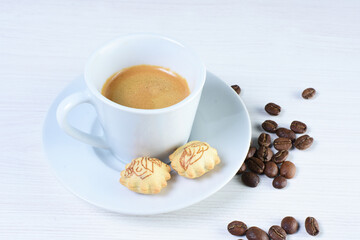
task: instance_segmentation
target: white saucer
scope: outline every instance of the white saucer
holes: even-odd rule
[[[172,172],[172,177],[167,186],[159,195],[143,195],[132,192],[119,183],[120,171],[124,169],[124,164],[115,159],[107,150],[93,148],[74,139],[64,133],[58,126],[55,115],[57,106],[61,100],[72,93],[85,89],[85,84],[82,76],[74,81],[63,90],[52,104],[46,117],[43,129],[43,144],[50,164],[58,178],[72,193],[94,205],[108,210],[131,215],[148,215],[169,212],[189,206],[206,198],[219,190],[232,179],[240,167],[249,148],[251,137],[251,125],[248,113],[244,104],[232,88],[214,75],[208,72],[206,81],[191,135],[189,140],[196,140],[205,141],[217,149],[222,162],[210,172],[197,179],[187,179]],[[92,107],[84,104],[76,108],[69,115],[69,122],[84,131],[95,133],[101,133],[101,128],[96,119],[96,114]]]

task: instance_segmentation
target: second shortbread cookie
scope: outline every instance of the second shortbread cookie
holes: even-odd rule
[[[192,141],[179,148],[169,156],[171,163],[172,168],[177,171],[179,175],[189,178],[196,178],[201,176],[207,172],[213,169],[216,165],[220,163],[220,159],[215,148],[212,148],[209,144],[205,142],[196,141]]]

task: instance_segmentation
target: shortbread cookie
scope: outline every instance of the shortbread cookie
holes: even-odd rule
[[[129,189],[135,192],[145,194],[156,194],[160,192],[163,188],[167,186],[167,180],[171,179],[170,172],[170,167],[158,159],[154,158],[144,157],[133,159],[131,163],[127,164],[125,168],[121,173],[120,183]]]
[[[201,176],[207,172],[213,169],[216,165],[220,163],[220,159],[215,148],[210,147],[210,145],[205,142],[196,141],[192,141],[179,148],[173,153],[169,157],[173,169],[178,172],[179,175],[189,178],[196,178]]]

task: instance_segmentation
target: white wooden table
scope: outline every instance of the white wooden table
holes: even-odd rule
[[[308,216],[315,216],[319,221],[322,233],[316,239],[359,239],[360,211],[359,137],[360,105],[360,1],[354,0],[341,1],[311,0],[286,1],[238,0],[211,0],[191,1],[147,0],[125,1],[106,0],[98,1],[47,1],[43,0],[27,1],[0,0],[0,78],[1,84],[0,109],[0,239],[238,239],[227,232],[226,227],[229,222],[236,219],[246,222],[249,226],[256,225],[266,230],[272,225],[279,224],[283,216],[292,215],[302,222],[299,234],[292,235],[288,239],[310,239],[304,229],[303,221]],[[316,139],[312,148],[305,152],[294,151],[290,158],[298,167],[297,175],[284,190],[275,190],[271,185],[271,180],[263,176],[258,188],[253,189],[245,187],[236,177],[220,191],[202,202],[182,210],[166,214],[144,217],[126,216],[105,211],[88,204],[65,190],[53,175],[42,149],[42,125],[47,111],[54,98],[65,86],[82,73],[86,59],[99,45],[118,36],[135,32],[154,32],[170,36],[193,47],[203,58],[209,70],[231,84],[238,83],[242,89],[241,95],[247,106],[253,122],[254,138],[260,133],[259,124],[266,119],[273,119],[283,126],[287,126],[294,119],[305,121],[309,127],[308,133]],[[281,104],[283,110],[280,117],[270,117],[262,110],[264,105],[271,101]],[[316,88],[319,93],[315,99],[306,101],[300,98],[301,91],[308,86]]]

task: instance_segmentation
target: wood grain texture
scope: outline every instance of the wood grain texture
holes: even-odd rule
[[[360,2],[356,0],[337,1],[318,0],[274,1],[254,0],[202,0],[196,1],[184,0],[178,1],[153,0],[117,1],[113,0],[93,1],[1,0],[0,5],[0,73],[1,84],[0,107],[0,239],[214,239],[238,239],[227,233],[226,227],[229,222],[236,219],[246,222],[249,226],[256,225],[266,230],[272,225],[279,224],[283,216],[292,215],[302,223],[299,233],[288,237],[295,240],[308,238],[303,222],[308,215],[318,218],[322,233],[315,239],[358,239],[357,229],[360,224],[360,176],[358,172],[360,162],[357,158],[360,112],[359,108],[360,100]],[[304,152],[294,151],[290,158],[298,167],[297,175],[284,190],[276,190],[271,187],[271,180],[262,176],[259,187],[255,189],[246,188],[236,177],[220,191],[204,201],[182,210],[166,214],[144,217],[126,216],[101,210],[86,203],[65,190],[55,178],[46,161],[42,148],[42,125],[49,106],[58,93],[76,77],[82,73],[85,61],[92,51],[105,42],[118,36],[136,32],[154,32],[170,36],[193,47],[205,61],[207,68],[230,84],[239,84],[242,89],[241,96],[249,109],[254,129],[253,138],[260,134],[259,124],[268,119],[276,120],[281,126],[288,126],[293,119],[304,121],[309,127],[308,133],[316,139],[312,148]],[[270,117],[263,110],[264,105],[272,100],[284,109],[279,117]],[[311,86],[319,91],[314,100],[303,100],[300,96],[303,89]]]

